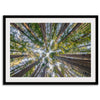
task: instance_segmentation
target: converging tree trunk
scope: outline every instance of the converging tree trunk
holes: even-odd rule
[[[35,34],[29,27],[26,23],[23,23],[24,26],[32,35],[36,40],[36,35]]]
[[[63,75],[56,65],[55,66],[55,67],[57,71],[60,76],[61,77],[65,77]]]
[[[83,58],[89,58],[90,60],[91,54],[60,54],[60,56],[65,57],[75,57],[78,58],[76,57]]]
[[[46,64],[44,68],[43,69],[43,73],[42,71],[41,77],[45,77],[45,76],[47,65]]]
[[[40,29],[41,27],[41,32],[42,32],[45,44],[47,47],[47,45],[46,32],[45,23],[39,23]]]
[[[75,24],[77,25],[69,32],[67,36],[64,36],[66,37],[62,40],[61,41],[61,42],[66,40],[73,32],[77,30],[77,28],[83,23],[77,23],[79,24]]]
[[[10,55],[10,58],[14,58],[23,57],[27,57],[29,55]]]
[[[65,24],[63,23],[60,29],[56,40],[55,43],[57,43],[57,42],[63,33],[67,28],[69,24],[70,23]]]
[[[91,29],[91,23],[76,23],[70,22],[72,23],[67,22],[63,23],[65,22],[60,23],[59,21],[55,23],[50,23],[50,20],[48,23],[42,22],[42,24],[40,20],[40,23],[34,23],[34,20],[33,22],[25,23],[26,22],[18,23],[10,23],[10,77],[43,77],[41,78],[48,77],[91,77]]]
[[[40,66],[39,70],[35,75],[34,77],[37,77],[40,73],[42,69],[42,66]]]
[[[27,37],[32,41],[34,42],[22,29],[16,24],[15,23],[11,23],[11,25],[15,27],[17,29]]]
[[[21,77],[33,67],[37,64],[39,63],[40,59],[39,60],[33,63],[22,70],[11,77]]]
[[[77,66],[82,69],[88,71],[90,74],[91,70],[91,64],[90,60],[86,60],[76,59],[69,58],[61,57],[56,56],[56,58],[67,62],[67,63]]]
[[[50,34],[52,34],[52,23],[50,23]]]
[[[31,77],[34,77],[37,72],[41,66],[39,65],[42,63],[40,63],[32,74]]]

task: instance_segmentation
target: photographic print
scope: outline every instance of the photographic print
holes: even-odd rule
[[[6,61],[4,65],[4,74],[3,76],[5,85],[6,84],[97,84],[97,76],[98,76],[96,60],[96,38],[97,34],[98,34],[96,30],[98,26],[97,23],[97,16],[91,17],[83,16],[85,17],[79,16],[78,17],[72,16],[4,16],[4,32],[5,36],[4,37],[6,41],[5,44],[5,48],[4,48],[6,53],[5,57]]]

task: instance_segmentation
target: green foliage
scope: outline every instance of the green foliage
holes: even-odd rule
[[[59,38],[57,42],[55,42],[57,39],[59,35],[58,35],[60,31],[59,31],[61,27],[62,23],[46,23],[44,24],[46,28],[46,29],[44,29],[43,24],[42,26],[42,30],[40,27],[40,23],[27,23],[28,26],[33,33],[34,33],[35,37],[32,34],[23,24],[24,23],[15,23],[15,27],[13,24],[11,24],[10,29],[10,51],[11,49],[10,55],[29,55],[25,58],[29,58],[32,60],[30,60],[22,66],[20,66],[20,62],[26,57],[12,58],[10,61],[10,63],[15,63],[10,67],[14,67],[17,64],[16,70],[20,71],[21,70],[22,70],[28,66],[28,65],[34,63],[32,62],[38,61],[38,64],[41,63],[40,67],[42,68],[38,69],[38,73],[37,76],[41,76],[43,72],[43,68],[46,66],[47,66],[46,71],[47,71],[45,76],[52,77],[55,72],[54,77],[59,77],[59,74],[55,66],[59,69],[63,76],[66,77],[66,73],[68,77],[73,76],[82,76],[80,77],[86,76],[84,75],[88,73],[83,74],[73,69],[72,68],[72,72],[75,74],[70,73],[69,64],[67,69],[65,66],[65,62],[60,59],[56,58],[60,56],[60,54],[77,54],[75,53],[82,54],[90,54],[91,52],[91,45],[89,47],[88,44],[91,44],[91,25],[90,23],[83,23],[75,30],[71,32],[71,30],[78,24],[76,23],[70,23],[68,27],[64,31]],[[24,73],[24,77],[30,77],[34,71],[36,67],[36,65],[35,64],[25,75]],[[11,72],[11,76],[15,74],[16,72],[17,71],[13,70]],[[45,30],[47,32],[41,33]],[[48,56],[47,57],[47,52],[50,55]],[[45,38],[43,34],[46,33],[45,34]],[[38,60],[41,58],[41,59],[39,62]],[[56,63],[62,63],[60,64],[56,65],[58,64]],[[63,39],[66,38],[66,40]],[[19,27],[20,29],[17,28]],[[51,26],[51,31],[50,29]],[[67,74],[66,72],[67,70]]]

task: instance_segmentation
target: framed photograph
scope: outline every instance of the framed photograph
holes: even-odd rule
[[[98,84],[98,17],[97,15],[91,16],[93,15],[75,16],[59,16],[41,16],[43,15],[37,16],[21,16],[4,15],[3,18],[3,84],[6,85],[94,85]]]

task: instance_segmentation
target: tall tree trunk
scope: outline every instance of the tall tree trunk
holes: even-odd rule
[[[34,42],[22,29],[18,26],[16,25],[18,24],[12,23],[10,24],[12,25],[22,33],[27,37],[33,42]]]
[[[34,77],[37,72],[41,66],[39,65],[42,63],[40,63],[32,74],[31,77]]]
[[[39,23],[40,29],[41,27],[41,32],[42,32],[45,44],[47,46],[46,33],[45,23]]]
[[[67,68],[66,71],[65,71],[69,78],[70,77],[76,77],[74,73],[73,75]]]
[[[67,57],[75,57],[78,58],[76,57],[83,58],[89,58],[90,60],[91,54],[60,54],[60,56],[64,57],[62,56]]]
[[[56,40],[55,43],[57,43],[57,42],[63,33],[67,28],[69,24],[70,23],[65,24],[63,23],[60,29]]]
[[[75,73],[74,75],[71,70],[72,69],[72,65],[70,64],[67,65],[71,68],[65,68],[65,71],[68,72],[71,77],[75,77]]]
[[[80,77],[80,74],[84,76],[91,76],[91,73],[78,67],[76,66],[72,66],[72,69],[70,70],[74,70],[76,74],[78,74]],[[77,72],[79,73],[76,73]],[[86,73],[87,73],[87,74],[86,75]]]
[[[67,77],[72,77],[69,72],[68,70],[69,69],[65,70],[65,72],[67,75]]]
[[[35,75],[34,77],[37,77],[41,71],[42,67],[42,65],[39,70]]]
[[[41,77],[45,77],[45,76],[47,65],[45,65],[45,68],[44,66],[43,71]]]
[[[50,34],[52,34],[52,23],[50,23]]]
[[[60,76],[60,77],[64,77],[60,70],[56,67],[58,66],[55,66],[55,67],[57,71]]]
[[[35,34],[29,27],[26,23],[23,23],[23,25],[32,35],[36,40],[36,35]]]
[[[88,71],[90,74],[91,70],[91,64],[90,60],[85,60],[77,59],[73,59],[69,58],[61,57],[56,56],[56,58],[64,61],[72,65],[77,66],[82,69]]]
[[[32,68],[37,64],[39,63],[40,59],[39,60],[31,64],[19,72],[12,76],[13,77],[21,77]]]
[[[68,68],[64,68],[67,69],[76,71],[74,73],[79,76],[83,76],[82,75],[86,76],[91,76],[91,75],[88,71],[84,70],[77,66],[70,64],[72,63],[67,63],[66,61],[62,60],[60,60],[61,62],[65,64]],[[70,65],[70,66],[69,67],[69,65]],[[86,74],[87,72],[87,75]]]
[[[23,57],[27,57],[29,55],[10,55],[10,58],[14,58]]]
[[[65,36],[65,38],[59,42],[65,41],[73,32],[77,30],[77,28],[83,23],[77,23],[79,24],[75,24],[77,25],[69,32],[67,36]]]

